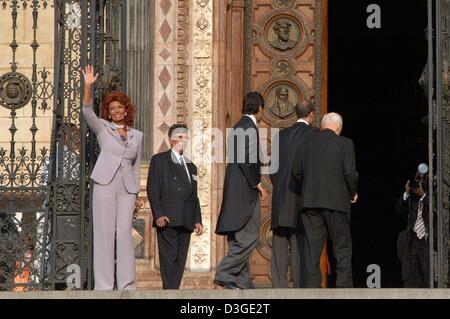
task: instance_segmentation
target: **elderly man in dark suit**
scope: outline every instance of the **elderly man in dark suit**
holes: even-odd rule
[[[228,145],[227,149],[228,155],[222,204],[215,232],[220,235],[227,235],[228,245],[228,253],[217,266],[214,283],[229,289],[245,289],[254,288],[248,266],[248,260],[258,241],[260,222],[260,194],[263,200],[267,197],[267,192],[261,185],[261,165],[259,137],[257,123],[261,120],[264,110],[264,98],[257,92],[250,92],[244,97],[243,106],[243,115],[228,138]]]
[[[188,135],[188,128],[182,124],[175,124],[170,127],[168,134],[171,146],[171,150],[154,155],[151,160],[147,182],[147,192],[153,216],[153,226],[157,228],[158,247],[162,280],[164,289],[178,289],[181,283],[188,252],[191,234],[195,229],[196,235],[200,235],[203,231],[202,221],[199,201],[197,191],[197,168],[189,159],[184,156],[184,149],[187,143]]]
[[[350,139],[340,136],[342,129],[342,117],[336,113],[327,113],[322,120],[322,132],[309,135],[304,146],[299,151],[293,164],[292,173],[302,185],[300,204],[302,208],[301,216],[305,229],[307,240],[310,246],[310,256],[307,263],[307,270],[308,274],[307,283],[307,288],[320,288],[322,277],[320,269],[320,258],[324,242],[327,237],[327,230],[330,237],[337,262],[336,269],[337,278],[336,283],[337,288],[353,287],[352,270],[352,243],[350,233],[350,223],[351,203],[355,203],[358,197],[357,193],[358,173],[356,169],[355,156],[353,143]]]
[[[290,264],[294,288],[304,287],[305,283],[305,246],[304,233],[299,216],[300,204],[300,188],[296,180],[292,177],[291,172],[294,156],[303,145],[306,136],[312,132],[316,133],[319,129],[311,127],[314,117],[314,104],[308,101],[304,101],[295,105],[295,108],[298,120],[291,126],[281,131],[278,138],[279,148],[272,147],[271,167],[277,171],[270,175],[273,186],[272,201],[272,209],[271,228],[273,232],[272,247],[271,270],[272,284],[274,288],[288,288],[288,280],[287,276],[289,264]],[[272,145],[278,140],[275,138]]]

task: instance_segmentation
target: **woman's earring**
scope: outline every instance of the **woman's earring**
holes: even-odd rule
[[[111,115],[109,115],[109,119],[111,119]]]
[[[127,113],[125,113],[125,116],[127,116]]]

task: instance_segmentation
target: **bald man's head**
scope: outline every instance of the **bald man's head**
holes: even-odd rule
[[[342,130],[343,123],[342,116],[337,113],[332,112],[324,115],[322,119],[322,124],[321,122],[322,129],[330,129],[334,131],[337,135],[340,135]]]

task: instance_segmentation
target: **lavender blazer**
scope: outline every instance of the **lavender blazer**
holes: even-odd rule
[[[140,171],[142,148],[142,143],[143,133],[132,128],[127,131],[128,137],[126,142],[122,141],[119,134],[111,123],[103,119],[99,119],[93,110],[92,106],[88,105],[84,105],[82,111],[89,128],[93,131],[97,138],[101,151],[91,175],[91,179],[102,185],[106,185],[110,183],[121,165],[123,172],[123,178],[126,189],[129,193],[139,193],[140,189]]]

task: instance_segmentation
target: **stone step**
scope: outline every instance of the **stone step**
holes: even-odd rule
[[[208,290],[204,289],[200,290],[192,289],[170,290],[155,290],[119,291],[98,292],[96,291],[61,291],[39,292],[0,292],[0,299],[268,299],[378,299],[450,299],[450,289],[358,289],[261,289],[239,290],[212,289]]]

